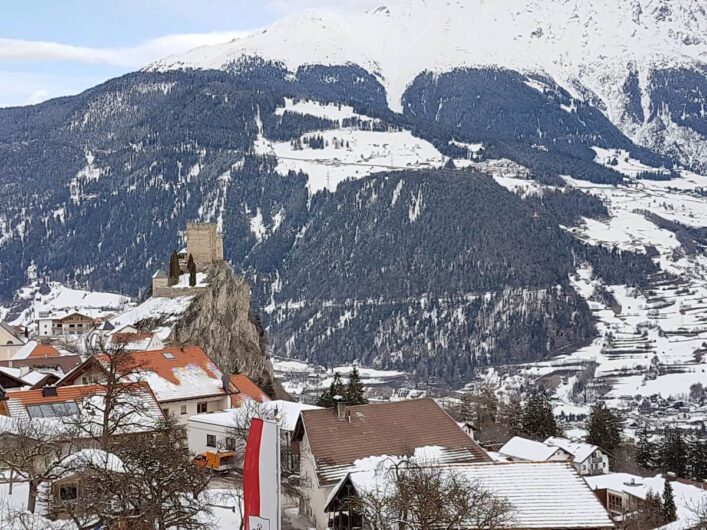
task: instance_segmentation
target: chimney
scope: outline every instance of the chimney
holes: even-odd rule
[[[229,375],[223,374],[221,378],[223,389],[226,394],[232,394],[231,386],[230,377]]]
[[[56,397],[57,395],[57,391],[56,387],[52,385],[49,385],[42,388],[42,393],[43,397]]]
[[[334,403],[334,411],[336,416],[338,420],[345,420],[346,404],[343,400],[343,397],[338,395],[333,397]]]

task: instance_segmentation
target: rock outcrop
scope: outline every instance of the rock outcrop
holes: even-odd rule
[[[251,307],[251,290],[247,281],[233,272],[229,265],[222,263],[210,266],[208,273],[209,286],[196,296],[178,323],[174,327],[169,340],[178,344],[196,344],[203,348],[223,371],[229,373],[241,372],[247,375],[267,391],[272,392],[274,382],[272,366],[267,355],[267,341],[258,317]]]

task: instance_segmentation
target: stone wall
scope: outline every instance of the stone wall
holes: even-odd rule
[[[182,288],[166,287],[153,287],[152,297],[157,297],[176,298],[186,296],[193,296],[203,291],[208,287],[202,286],[198,287],[186,287]]]

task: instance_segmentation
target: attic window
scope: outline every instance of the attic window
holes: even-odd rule
[[[53,418],[69,416],[78,414],[79,410],[77,404],[74,402],[66,402],[62,403],[57,403],[33,405],[27,405],[26,409],[31,419],[38,418]]]
[[[163,355],[166,359],[173,360],[175,359],[175,357],[173,353],[169,352],[164,352]]]

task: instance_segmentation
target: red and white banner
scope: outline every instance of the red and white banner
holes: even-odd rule
[[[244,460],[243,475],[245,530],[280,530],[280,493],[279,428],[277,424],[254,417],[251,422]]]

